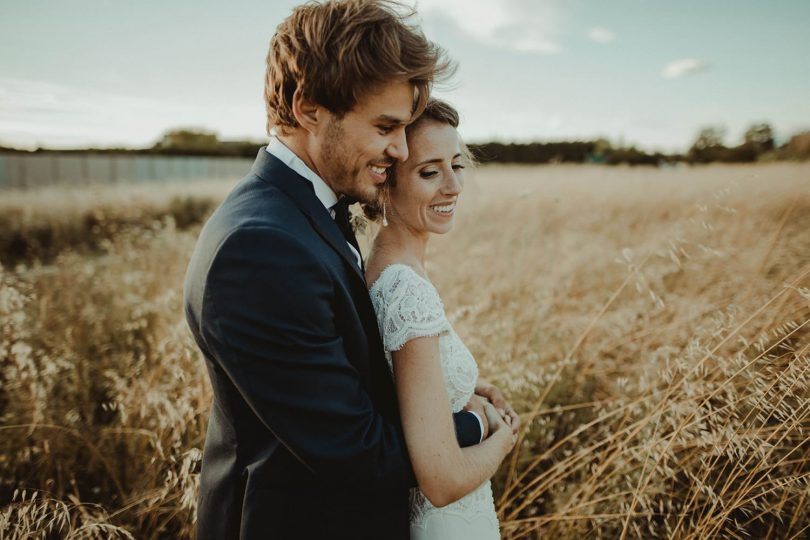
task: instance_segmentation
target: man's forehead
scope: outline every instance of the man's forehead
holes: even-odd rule
[[[406,124],[410,122],[414,113],[415,99],[417,90],[414,85],[407,81],[382,84],[372,89],[363,97],[359,100],[357,110],[363,110],[371,120],[393,124]]]

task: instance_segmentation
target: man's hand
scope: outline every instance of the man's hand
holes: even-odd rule
[[[487,399],[479,395],[473,394],[467,404],[464,406],[464,410],[475,412],[480,417],[484,431],[482,435],[482,440],[486,439],[489,434],[489,425],[488,418],[485,412],[484,404],[487,403]]]
[[[479,379],[475,389],[475,395],[472,397],[480,396],[490,402],[498,411],[510,427],[513,434],[517,435],[520,425],[520,418],[508,402],[504,398],[500,390],[490,383],[482,379]]]

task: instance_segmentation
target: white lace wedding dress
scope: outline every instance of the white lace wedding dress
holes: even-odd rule
[[[473,395],[478,375],[478,369],[474,359],[453,329],[446,317],[441,299],[433,285],[407,265],[395,264],[386,267],[370,289],[371,298],[375,310],[389,365],[393,372],[391,352],[398,350],[411,339],[426,336],[439,336],[440,355],[445,384],[453,413],[460,411]],[[488,540],[501,538],[490,482],[487,481],[478,488],[458,501],[441,508],[435,508],[417,488],[411,491],[410,536],[412,540]]]

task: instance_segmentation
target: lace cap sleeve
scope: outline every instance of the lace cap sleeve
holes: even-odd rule
[[[371,288],[371,294],[385,350],[389,352],[399,350],[409,341],[418,337],[437,336],[450,329],[450,325],[446,318],[443,305],[438,293],[432,284],[408,266],[397,264],[386,268]]]

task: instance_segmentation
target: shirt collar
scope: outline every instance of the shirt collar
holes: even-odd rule
[[[303,160],[299,157],[276,136],[275,133],[271,133],[270,139],[266,148],[266,151],[280,160],[298,174],[312,183],[316,196],[328,211],[337,203],[338,197],[336,194],[321,177],[306,165]]]

